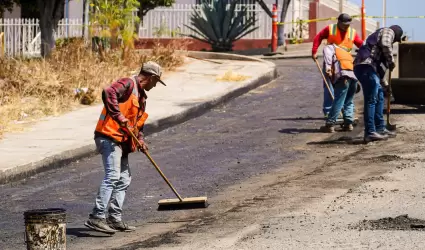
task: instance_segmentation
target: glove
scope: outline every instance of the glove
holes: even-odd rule
[[[139,141],[141,145],[141,148],[139,145],[138,149],[139,151],[144,153],[148,151],[148,147],[146,143],[145,143],[143,139],[139,139]]]
[[[389,63],[389,70],[392,72],[396,66],[394,62],[390,62],[392,63]]]

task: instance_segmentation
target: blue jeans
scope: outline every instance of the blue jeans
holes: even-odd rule
[[[354,121],[354,104],[353,100],[357,87],[357,80],[345,77],[341,77],[335,84],[334,87],[335,99],[331,108],[327,119],[326,124],[335,124],[340,112],[342,108],[344,108],[343,113],[344,124],[352,124]]]
[[[382,132],[385,128],[385,123],[383,115],[384,101],[384,95],[383,90],[380,83],[380,78],[374,70],[371,65],[356,65],[354,68],[354,72],[361,84],[363,89],[364,99],[364,113],[365,133],[365,137],[375,132]]]
[[[109,218],[115,221],[121,221],[122,211],[124,201],[127,189],[129,187],[131,180],[131,175],[128,160],[128,154],[124,154],[120,146],[116,143],[106,138],[98,137],[95,140],[97,151],[101,154],[105,172],[105,176],[101,183],[96,199],[94,208],[90,216],[97,218],[106,218],[106,214],[108,205],[109,203],[109,211],[108,209]]]
[[[323,66],[322,71],[325,76],[325,80],[326,79],[330,90],[332,94],[332,95],[330,93],[324,81],[323,82],[324,93],[323,106],[323,111],[324,115],[330,114],[329,113],[333,105],[333,101],[332,96],[333,94],[334,96],[334,89],[328,76],[326,73],[325,69]]]

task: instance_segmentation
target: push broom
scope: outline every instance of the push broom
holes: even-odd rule
[[[176,190],[171,183],[163,173],[159,167],[154,161],[148,152],[146,150],[145,154],[150,161],[164,180],[168,185],[177,197],[177,199],[163,199],[158,202],[158,211],[167,210],[177,210],[186,209],[205,208],[208,206],[207,197],[194,197],[182,198]],[[127,129],[131,136],[137,143],[140,148],[142,148],[142,145],[137,138],[131,129],[127,127]]]

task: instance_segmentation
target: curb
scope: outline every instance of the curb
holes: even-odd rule
[[[201,103],[182,112],[156,121],[145,125],[146,136],[150,135],[199,116],[207,112],[212,108],[248,92],[251,90],[268,83],[277,78],[277,70],[275,64],[261,59],[245,56],[231,54],[204,52],[189,53],[204,59],[221,59],[232,60],[255,61],[261,62],[270,65],[270,70],[267,72],[252,79],[246,84],[223,95],[212,100]],[[12,181],[17,181],[48,170],[59,168],[71,163],[97,154],[93,140],[90,144],[77,148],[59,153],[55,155],[33,163],[23,165],[0,172],[0,185],[8,183]]]

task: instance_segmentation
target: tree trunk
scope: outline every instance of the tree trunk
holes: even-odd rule
[[[49,18],[46,16],[41,16],[40,22],[41,38],[41,54],[43,58],[50,56],[51,53],[54,46],[55,41],[53,35],[53,21]]]
[[[57,30],[59,20],[60,20],[64,6],[64,0],[37,0],[38,7],[40,12],[40,20],[41,42],[41,54],[43,58],[49,57],[51,53],[55,46],[55,40],[53,34],[53,30]]]

